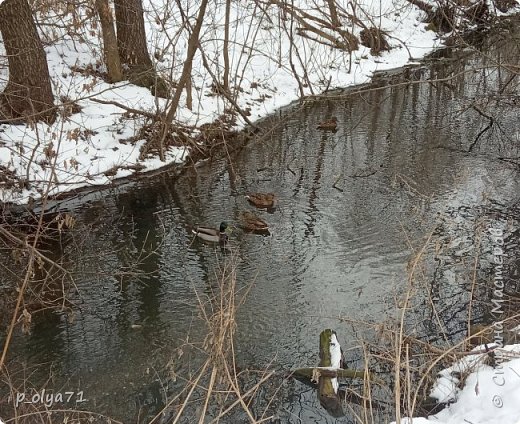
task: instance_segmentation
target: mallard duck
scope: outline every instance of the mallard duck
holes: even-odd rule
[[[337,129],[337,119],[334,115],[332,118],[325,120],[321,122],[317,125],[317,129],[319,129],[327,131],[336,131]]]
[[[200,226],[193,229],[192,228],[192,232],[198,237],[203,240],[211,242],[218,242],[223,245],[227,243],[228,239],[228,224],[225,222],[221,222],[219,229],[208,227]]]
[[[259,208],[263,208],[270,209],[276,207],[277,201],[276,196],[272,193],[251,193],[245,196],[248,201],[253,205]]]
[[[255,215],[254,212],[246,211],[241,214],[240,218],[242,222],[242,228],[248,231],[255,232],[269,232],[269,227],[267,223],[263,220]]]

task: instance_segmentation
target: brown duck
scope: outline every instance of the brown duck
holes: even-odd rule
[[[269,227],[267,223],[252,212],[248,211],[241,212],[240,218],[242,225],[241,225],[244,230],[252,232],[265,233],[269,233]]]
[[[337,117],[333,117],[329,119],[321,122],[317,125],[317,129],[323,130],[326,131],[336,131],[337,129]]]
[[[262,208],[271,209],[276,207],[277,201],[276,196],[272,193],[251,193],[245,196],[248,201],[253,205],[258,208]]]

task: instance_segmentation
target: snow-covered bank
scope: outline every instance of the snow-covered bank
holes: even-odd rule
[[[189,150],[185,147],[170,147],[164,163],[156,157],[138,158],[145,140],[124,141],[134,136],[144,120],[140,118],[129,118],[128,112],[114,105],[95,103],[92,98],[117,102],[131,108],[153,112],[164,107],[166,100],[153,97],[149,90],[127,83],[107,84],[94,72],[78,72],[82,69],[103,69],[99,30],[91,27],[82,29],[83,40],[63,34],[56,34],[57,27],[40,25],[42,40],[46,41],[46,51],[56,103],[75,101],[82,109],[60,117],[50,126],[40,122],[35,127],[7,125],[0,125],[0,170],[4,176],[0,181],[0,202],[26,203],[30,196],[38,198],[47,192],[52,195],[87,185],[102,185],[135,172],[136,168],[152,171],[169,163],[183,162]],[[254,2],[232,2],[230,52],[232,83],[241,87],[238,104],[251,113],[250,119],[254,121],[299,98],[298,83],[291,69],[290,61],[300,76],[306,71],[310,82],[304,89],[306,94],[318,94],[326,88],[344,87],[369,81],[374,71],[399,67],[432,51],[439,43],[434,32],[426,30],[422,12],[405,1],[386,0],[370,4],[359,3],[360,18],[369,24],[373,19],[388,33],[391,50],[373,57],[368,47],[360,46],[351,56],[346,52],[294,34],[295,44],[289,58],[290,48],[289,37],[279,10],[273,7],[260,10]],[[166,4],[144,2],[150,53],[157,59],[156,67],[175,81],[179,77],[186,54],[187,31],[177,31],[173,37],[171,31],[181,26],[181,18],[175,8],[165,10]],[[222,98],[211,93],[211,78],[197,53],[192,69],[193,109],[186,108],[184,94],[176,119],[183,124],[196,126],[213,121],[224,112],[226,105]],[[207,58],[215,64],[217,74],[221,72],[224,4],[209,9],[203,29],[201,45]],[[321,11],[311,2],[295,2],[309,14],[324,18]],[[4,88],[8,77],[8,66],[0,66],[0,90]],[[54,17],[47,15],[39,17],[41,23],[52,23]],[[245,124],[239,120],[236,127],[241,128]],[[190,15],[198,11],[192,7]],[[8,65],[4,55],[3,64]]]
[[[447,407],[440,412],[427,418],[408,418],[401,420],[402,424],[468,424],[520,424],[520,344],[515,344],[494,350],[494,367],[486,364],[486,359],[489,359],[488,354],[478,354],[465,357],[439,373],[437,381],[432,390],[431,395],[443,403],[448,403]],[[483,346],[475,349],[481,350]]]

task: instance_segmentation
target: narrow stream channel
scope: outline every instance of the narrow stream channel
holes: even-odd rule
[[[82,391],[86,402],[79,406],[130,423],[161,410],[164,384],[170,379],[164,368],[170,360],[177,374],[187,376],[195,369],[189,355],[178,358],[178,349],[190,340],[203,340],[204,326],[198,315],[196,293],[209,294],[216,272],[224,257],[218,248],[193,239],[189,229],[194,224],[218,225],[223,220],[236,224],[241,211],[252,209],[243,196],[250,191],[275,192],[280,200],[274,213],[258,212],[271,226],[271,237],[248,234],[237,228],[231,233],[231,246],[237,257],[237,288],[251,290],[239,310],[236,346],[239,367],[262,369],[269,364],[281,372],[318,363],[318,335],[324,328],[334,328],[352,366],[363,366],[355,349],[360,335],[338,317],[377,324],[396,317],[395,299],[407,283],[409,258],[436,226],[438,217],[463,208],[475,210],[492,202],[510,206],[519,200],[519,167],[506,158],[519,158],[520,141],[518,76],[495,63],[517,64],[520,53],[519,33],[507,33],[477,46],[457,50],[430,66],[410,67],[392,76],[381,77],[358,93],[286,110],[264,122],[270,134],[251,141],[237,153],[197,166],[178,177],[166,173],[86,195],[74,206],[78,225],[55,254],[73,267],[77,292],[71,296],[74,314],[48,313],[34,316],[30,335],[16,334],[10,350],[11,366],[25,367],[26,376],[36,387],[48,378],[47,386],[57,391]],[[321,408],[314,391],[296,382],[285,385],[279,396],[278,422],[354,422],[350,415],[336,421]],[[332,116],[338,117],[338,131],[328,133],[315,128],[320,121]],[[2,416],[12,416],[12,405],[1,405]],[[467,319],[462,308],[458,318]]]

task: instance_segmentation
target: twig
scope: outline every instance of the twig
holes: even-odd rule
[[[91,98],[90,100],[101,104],[113,105],[125,110],[128,112],[145,116],[154,120],[158,120],[159,118],[159,114],[145,111],[129,107],[115,101],[108,101],[95,98]]]
[[[337,184],[343,176],[343,174],[340,174],[335,181],[332,186],[334,188],[341,192],[343,192],[345,191],[341,188],[337,186]]]
[[[357,174],[349,175],[350,178],[364,178],[369,177],[375,174],[376,174],[377,170],[375,170],[366,174]]]
[[[482,135],[492,127],[495,121],[493,117],[483,112],[478,106],[472,104],[472,108],[476,111],[482,116],[490,120],[487,126],[482,130],[479,133],[468,149],[468,152],[471,152],[479,140]]]
[[[520,158],[510,158],[500,157],[497,159],[505,162],[510,163],[511,163],[517,166],[520,166],[520,162],[517,161],[520,160]]]

